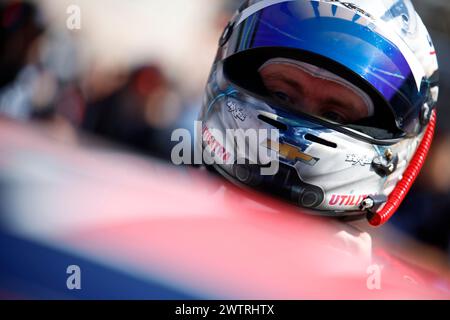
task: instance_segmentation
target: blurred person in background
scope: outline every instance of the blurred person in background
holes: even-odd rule
[[[182,90],[193,80],[184,78],[179,73],[170,77],[159,62],[156,62],[141,66],[130,66],[121,70],[96,70],[95,63],[91,67],[93,73],[87,76],[83,86],[85,90],[88,104],[82,127],[87,131],[132,148],[136,151],[155,156],[166,161],[170,161],[171,151],[175,143],[171,141],[171,133],[176,129],[180,128],[187,129],[194,135],[194,123],[200,109],[203,94],[202,87],[198,87],[193,90]],[[201,42],[197,44],[198,48],[211,47],[215,48],[218,36],[242,1],[219,1],[211,19],[211,32],[216,37],[202,37]],[[98,99],[97,88],[109,87],[103,83],[112,83],[109,89],[103,90]],[[197,64],[193,63],[192,73],[199,73]]]
[[[47,74],[42,74],[37,66],[38,62],[36,43],[40,36],[44,33],[45,29],[37,8],[33,3],[10,1],[0,3],[0,17],[2,26],[0,39],[0,65],[1,69],[0,78],[0,111],[13,117],[22,118],[27,118],[32,111],[31,101],[32,89],[40,75],[47,85],[52,82],[51,76]]]
[[[76,48],[66,32],[48,28],[45,15],[37,5],[32,2],[24,1],[7,1],[0,4],[1,33],[0,42],[0,64],[1,68],[0,83],[0,115],[5,115],[16,120],[40,120],[39,123],[45,124],[55,138],[73,141],[75,137],[74,128],[81,120],[84,106],[84,99],[77,83],[77,77],[78,69]]]
[[[92,133],[134,149],[134,150],[169,160],[171,151],[170,140],[170,133],[174,129],[180,116],[181,108],[180,101],[172,83],[157,65],[153,64],[136,68],[128,75],[118,74],[117,87],[103,97],[95,99],[90,99],[84,117],[82,128]],[[89,85],[96,87],[95,79]]]

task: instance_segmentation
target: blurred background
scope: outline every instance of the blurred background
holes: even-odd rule
[[[171,148],[168,138],[173,128],[193,126],[192,120],[196,119],[201,102],[203,88],[216,51],[219,37],[230,16],[238,5],[238,1],[207,0],[137,1],[45,1],[2,1],[1,73],[0,112],[17,119],[49,122],[63,130],[70,136],[70,129],[86,131],[144,153],[167,159]],[[72,14],[79,14],[81,26],[68,27]]]
[[[73,146],[106,146],[139,155],[148,161],[169,162],[172,145],[170,136],[174,128],[186,128],[191,130],[200,108],[204,86],[216,51],[219,37],[228,20],[240,4],[240,0],[172,0],[168,1],[150,0],[64,0],[14,1],[0,2],[0,117],[23,128],[36,127],[55,143]],[[437,49],[440,66],[440,93],[438,131],[429,159],[418,181],[391,224],[399,233],[428,246],[450,259],[450,109],[447,104],[450,100],[450,2],[446,0],[414,0],[416,8],[429,29]],[[2,161],[4,154],[0,156],[0,190],[7,190],[11,167],[6,166]],[[80,14],[80,25],[70,17],[78,10]],[[31,153],[29,160],[38,162]],[[20,177],[27,179],[27,175],[22,172]],[[8,134],[9,130],[3,130],[2,134]]]

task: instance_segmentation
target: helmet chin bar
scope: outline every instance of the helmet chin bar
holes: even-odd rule
[[[376,226],[380,226],[386,223],[391,218],[405,198],[417,177],[423,166],[431,146],[435,131],[437,115],[436,109],[433,112],[427,129],[420,145],[403,176],[402,180],[399,182],[394,190],[390,195],[385,205],[380,210],[373,212],[369,209],[368,218],[371,225]],[[374,201],[369,197],[364,201],[370,203]]]

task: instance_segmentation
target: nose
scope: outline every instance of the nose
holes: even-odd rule
[[[312,115],[319,115],[320,109],[320,101],[316,97],[309,95],[305,96],[301,96],[299,100],[299,103],[297,103],[298,108],[303,112]]]

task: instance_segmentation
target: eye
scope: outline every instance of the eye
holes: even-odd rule
[[[292,100],[291,99],[287,93],[281,91],[277,91],[272,93],[274,97],[280,101],[287,103],[291,103]]]
[[[344,117],[342,116],[338,113],[334,111],[325,111],[327,112],[323,112],[321,116],[324,118],[333,122],[342,123],[346,122],[345,121]]]

